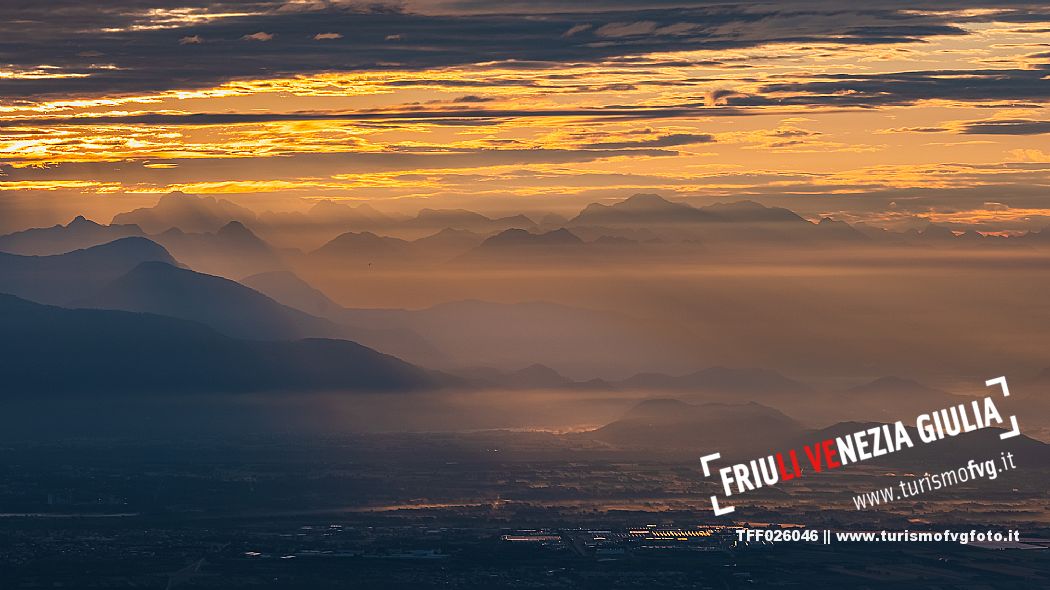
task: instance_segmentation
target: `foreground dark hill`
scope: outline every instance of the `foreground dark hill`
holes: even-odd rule
[[[95,292],[110,282],[145,262],[158,262],[174,265],[178,264],[163,247],[147,239],[139,237],[128,237],[94,247],[51,256],[25,256],[0,253],[0,293],[7,293],[41,303],[61,305]]]
[[[227,337],[197,323],[155,315],[103,310],[73,310],[41,305],[8,295],[0,295],[0,358],[4,359],[4,391],[11,396],[59,394],[148,394],[205,392],[328,391],[400,391],[432,388],[441,385],[442,378],[402,361],[350,341],[317,339],[283,342],[248,341]]]
[[[72,302],[71,307],[79,307],[151,313],[200,322],[226,335],[242,338],[266,340],[292,340],[310,337],[341,337],[345,331],[331,322],[285,306],[254,290],[231,280],[176,267],[160,262],[148,262],[140,265],[113,281],[91,296]]]
[[[443,357],[413,332],[397,327],[359,327],[342,325],[283,304],[266,295],[235,281],[161,263],[145,263],[104,287],[92,296],[72,302],[69,306],[151,313],[199,322],[229,336],[259,340],[294,340],[306,338],[325,338],[348,339],[413,362],[432,366]],[[277,283],[295,285],[294,274]],[[271,278],[286,275],[279,272],[265,274]]]

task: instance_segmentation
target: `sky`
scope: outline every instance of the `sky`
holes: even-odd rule
[[[928,222],[974,226],[986,232],[1020,232],[1050,225],[1046,195],[1050,181],[1050,8],[1043,3],[962,0],[852,3],[790,0],[762,2],[408,0],[403,2],[146,0],[85,2],[58,0],[50,2],[5,1],[0,29],[0,229],[66,222],[76,212],[106,223],[115,212],[151,204],[170,191],[221,196],[260,210],[299,210],[322,198],[370,203],[384,211],[458,207],[493,213],[544,211],[571,213],[591,202],[653,192],[697,205],[743,198],[790,208],[814,220],[822,216],[900,227]]]

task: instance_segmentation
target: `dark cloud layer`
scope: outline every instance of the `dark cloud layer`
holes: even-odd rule
[[[616,141],[591,143],[586,146],[591,149],[618,149],[651,148],[671,147],[713,142],[713,136],[706,134],[700,134],[678,133],[647,139],[628,141]]]
[[[968,134],[1001,135],[1033,135],[1050,133],[1050,121],[1015,119],[1005,120],[967,122],[963,127],[962,132]]]
[[[411,2],[393,7],[328,1],[320,11],[303,4],[269,0],[231,2],[138,0],[89,2],[58,0],[51,2],[6,2],[0,26],[0,61],[16,72],[32,72],[46,65],[63,74],[83,74],[82,78],[0,77],[0,97],[9,102],[55,96],[133,93],[178,88],[208,87],[228,80],[325,71],[355,71],[384,68],[426,68],[505,60],[533,68],[551,64],[592,62],[657,51],[753,47],[775,42],[859,44],[916,42],[931,36],[965,34],[947,15],[916,13],[913,3],[867,2],[863,8],[811,2],[751,3],[680,2],[672,3],[612,2],[598,7],[558,2],[541,15],[516,13],[523,5],[507,5],[503,13],[492,6],[470,13],[470,3]],[[322,32],[330,36],[320,42],[315,37]],[[239,15],[212,19],[222,13]]]
[[[684,105],[677,108],[654,108],[642,107],[558,109],[535,110],[523,109],[476,109],[430,110],[335,112],[261,113],[202,113],[178,114],[156,113],[102,116],[13,118],[0,120],[0,128],[113,125],[136,124],[172,126],[177,125],[222,125],[279,122],[338,120],[353,121],[425,121],[432,123],[469,121],[471,125],[484,120],[519,118],[564,118],[638,120],[720,115],[737,116],[746,114],[736,109],[706,108],[702,105]]]
[[[869,75],[824,75],[824,80],[763,85],[760,95],[729,97],[726,102],[731,106],[812,105],[847,107],[869,107],[908,104],[922,100],[939,99],[953,101],[1026,100],[1041,101],[1050,98],[1050,64],[1046,63],[1032,69],[938,70],[904,72]]]
[[[464,169],[488,166],[587,162],[621,156],[674,156],[677,152],[663,149],[479,149],[425,153],[397,152],[371,153],[310,153],[258,158],[191,158],[159,159],[151,161],[91,162],[66,162],[43,166],[21,167],[0,164],[0,181],[47,181],[86,178],[99,182],[163,185],[200,182],[289,180],[303,178],[329,178],[340,175],[422,169]]]

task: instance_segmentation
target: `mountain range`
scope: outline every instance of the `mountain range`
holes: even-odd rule
[[[486,367],[497,370],[481,379],[497,387],[667,392],[724,400],[758,400],[789,411],[803,399],[814,421],[842,419],[906,419],[931,408],[946,407],[967,399],[902,379],[886,378],[842,392],[817,391],[768,369],[712,367],[686,374],[641,373],[619,381],[590,380],[626,359],[643,364],[669,362],[676,353],[666,342],[646,340],[647,329],[636,319],[549,303],[452,302],[422,309],[352,309],[341,306],[290,271],[272,271],[251,276],[242,283],[185,268],[161,246],[143,237],[129,237],[99,246],[51,256],[0,255],[0,291],[43,304],[149,313],[196,322],[229,337],[255,340],[290,341],[308,338],[348,339],[415,363],[446,370],[465,370]],[[564,377],[566,369],[577,377]]]
[[[184,232],[195,232],[200,233],[215,232],[228,223],[234,221],[249,225],[257,220],[257,215],[251,210],[227,200],[206,196],[189,195],[177,191],[162,196],[156,205],[114,215],[112,224],[132,224],[151,234],[161,233],[173,228],[177,228]]]
[[[146,237],[140,226],[131,224],[123,225],[119,224],[103,225],[82,216],[78,216],[66,225],[57,225],[46,228],[35,228],[0,236],[0,252],[32,256],[45,256],[65,253],[106,243],[127,237]]]
[[[230,221],[214,232],[187,233],[177,228],[171,228],[150,238],[163,246],[177,259],[198,271],[237,279],[259,273],[286,269],[287,265],[280,252],[249,229],[241,221]]]
[[[198,270],[237,279],[267,271],[295,269],[295,264],[345,264],[367,270],[369,263],[400,267],[491,259],[527,261],[538,253],[598,260],[610,254],[609,246],[617,246],[616,255],[647,254],[692,256],[697,248],[742,248],[775,244],[798,247],[887,244],[930,248],[992,246],[1040,247],[1050,245],[1049,230],[1012,238],[955,231],[935,224],[899,233],[860,223],[854,225],[827,217],[812,223],[789,210],[748,201],[719,203],[698,207],[645,193],[608,204],[592,203],[571,219],[545,214],[539,224],[523,214],[492,218],[472,211],[425,209],[412,216],[383,213],[366,204],[355,205],[328,201],[319,202],[306,212],[257,214],[227,200],[175,193],[163,196],[155,206],[116,215],[107,227],[79,216],[68,224],[22,231],[0,237],[0,251],[28,255],[51,255],[94,246],[128,236],[148,237],[168,248],[174,257]],[[296,251],[309,252],[305,257],[296,256]]]
[[[200,271],[234,278],[287,268],[278,250],[257,236],[240,221],[228,221],[212,232],[188,233],[175,226],[155,234],[148,234],[135,224],[101,225],[80,215],[66,225],[57,225],[49,228],[29,229],[0,237],[0,252],[30,256],[51,256],[94,247],[128,237],[144,238],[161,245],[177,259]]]
[[[94,292],[143,263],[154,262],[176,265],[176,260],[161,246],[145,238],[137,237],[126,237],[104,244],[61,254],[45,256],[28,256],[0,253],[0,292],[18,296],[41,303],[63,305]]]
[[[904,380],[885,379],[847,391],[812,391],[805,385],[768,370],[715,367],[684,374],[682,368],[695,366],[695,352],[675,346],[674,325],[655,328],[639,318],[546,302],[450,301],[417,309],[358,309],[341,306],[301,277],[329,286],[314,270],[346,272],[353,283],[365,273],[395,265],[465,263],[490,255],[500,269],[525,262],[533,254],[615,260],[630,253],[706,252],[715,243],[738,244],[753,239],[791,239],[791,243],[838,245],[876,242],[918,244],[935,249],[945,245],[1008,242],[1031,246],[1050,232],[1036,232],[1015,240],[961,234],[938,225],[887,237],[869,227],[825,218],[814,224],[784,209],[744,201],[696,207],[654,195],[640,195],[608,204],[594,204],[571,219],[545,215],[538,224],[525,216],[492,218],[465,210],[425,210],[414,216],[385,215],[368,206],[323,202],[304,215],[306,226],[326,216],[357,223],[367,219],[395,233],[408,229],[434,233],[415,239],[363,230],[343,231],[316,249],[305,253],[276,247],[263,238],[276,219],[218,199],[175,194],[163,197],[156,207],[130,212],[107,227],[79,216],[67,225],[27,230],[0,238],[0,291],[40,304],[149,313],[195,322],[229,338],[265,341],[292,341],[311,338],[348,339],[423,366],[452,370],[495,369],[484,377],[487,382],[510,388],[553,388],[664,392],[720,400],[758,400],[794,416],[785,404],[800,398],[835,410],[826,419],[892,419],[967,399]],[[596,375],[623,377],[641,367],[654,369],[620,381],[586,381]]]
[[[803,218],[787,209],[766,206],[750,201],[742,201],[731,203],[719,203],[699,208],[683,203],[673,202],[654,194],[638,194],[609,205],[594,203],[587,206],[575,217],[568,221],[569,226],[593,225],[592,226],[689,224],[696,223],[752,223],[795,224],[806,222]]]
[[[312,337],[336,338],[343,335],[342,329],[332,322],[280,304],[266,296],[234,281],[181,268],[162,262],[145,262],[106,285],[92,295],[71,301],[69,307],[121,310],[156,314],[194,321],[208,326],[229,336],[258,340],[294,340]]]
[[[42,396],[60,394],[96,394],[129,393],[144,395],[202,392],[229,393],[281,391],[365,391],[374,392],[431,389],[449,382],[447,378],[349,341],[325,339],[267,342],[228,337],[196,322],[151,314],[107,310],[67,309],[37,304],[9,295],[0,295],[0,354],[5,360],[5,391],[12,396]]]

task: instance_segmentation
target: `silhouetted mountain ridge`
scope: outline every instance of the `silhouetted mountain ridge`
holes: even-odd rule
[[[505,230],[485,240],[479,247],[477,251],[527,247],[553,247],[582,245],[583,241],[569,230],[563,228],[539,234],[535,234],[523,229],[514,228]]]
[[[139,237],[127,237],[94,247],[51,256],[24,256],[0,253],[0,291],[41,303],[60,305],[96,292],[108,283],[145,262],[159,262],[171,265],[178,264],[165,248],[150,240]]]
[[[137,236],[142,237],[145,233],[136,225],[103,225],[87,219],[83,216],[78,216],[66,225],[57,225],[46,228],[35,228],[0,236],[0,251],[14,254],[40,256],[60,254],[91,247],[114,241],[121,238]]]
[[[319,290],[315,288],[290,271],[272,271],[246,277],[239,282],[244,285],[262,293],[282,304],[319,317],[328,317],[339,312],[343,308]]]
[[[448,379],[349,341],[320,339],[280,342],[249,341],[224,336],[196,322],[149,314],[107,310],[67,309],[36,304],[8,295],[0,295],[0,357],[5,359],[5,395],[47,395],[68,393],[102,395],[120,393],[147,395],[198,392],[231,393],[277,391],[394,391],[433,388],[448,383]]]
[[[256,220],[256,214],[251,210],[224,199],[217,199],[213,197],[192,195],[176,191],[162,196],[155,206],[141,208],[115,215],[112,224],[134,224],[151,234],[160,233],[174,227],[186,232],[215,232],[231,221],[250,223]]]
[[[276,270],[283,270],[287,267],[276,249],[259,237],[240,221],[230,221],[213,233],[187,233],[175,227],[153,237],[156,241],[164,246],[178,259],[197,271],[237,279],[253,274]]]
[[[160,262],[147,262],[140,265],[91,296],[72,302],[71,306],[151,313],[200,322],[227,335],[242,338],[266,340],[292,340],[310,337],[341,337],[342,329],[328,320],[311,316],[301,311],[284,306],[257,291],[231,280],[176,267]]]

